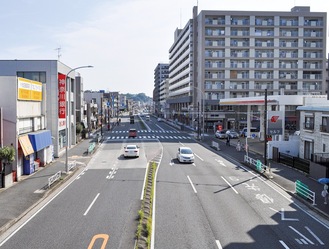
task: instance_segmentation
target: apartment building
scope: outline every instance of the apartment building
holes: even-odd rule
[[[168,79],[169,75],[169,64],[167,63],[158,63],[154,71],[154,84],[153,99],[155,108],[155,112],[159,114],[159,116],[161,111],[160,98],[161,100],[160,92],[161,84],[164,80]]]
[[[202,10],[198,15],[197,7],[193,7],[193,18],[188,21],[184,28],[175,30],[175,40],[169,51],[169,113],[172,118],[187,124],[194,125],[196,114],[201,112],[205,119],[205,126],[210,127],[219,120],[225,119],[225,111],[245,112],[245,107],[241,106],[234,110],[229,106],[219,106],[219,100],[227,98],[239,98],[263,96],[266,88],[269,95],[303,95],[307,94],[318,95],[326,94],[327,90],[326,81],[326,46],[327,14],[323,12],[311,12],[310,7],[296,6],[289,12],[249,11],[228,11]]]

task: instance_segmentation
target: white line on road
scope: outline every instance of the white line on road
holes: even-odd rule
[[[309,243],[313,245],[315,244],[309,239],[297,230],[291,226],[288,227],[294,231],[299,235],[305,240]]]
[[[101,194],[99,193],[98,193],[92,202],[89,206],[85,213],[84,214],[85,217],[89,211],[90,210],[92,206],[95,202],[99,196]]]
[[[204,161],[201,157],[194,153],[194,155],[200,159],[202,161]]]
[[[238,194],[237,190],[222,176],[220,177],[233,189],[236,194]]]
[[[222,249],[222,247],[219,240],[216,240],[216,244],[218,248],[218,249]]]
[[[321,245],[323,245],[325,244],[321,241],[319,237],[317,237],[314,233],[309,227],[305,226],[305,227],[313,236]]]
[[[197,193],[197,192],[189,176],[187,176],[188,179],[195,193]]]
[[[285,249],[289,249],[289,248],[282,240],[278,241],[282,244]]]

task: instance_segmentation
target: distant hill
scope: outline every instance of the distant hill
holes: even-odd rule
[[[128,93],[126,94],[125,94],[127,99],[132,99],[134,101],[140,101],[146,103],[153,100],[152,99],[152,98],[145,95],[145,93],[132,94]]]

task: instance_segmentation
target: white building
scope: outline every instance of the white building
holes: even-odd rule
[[[50,163],[53,159],[53,149],[50,129],[46,130],[46,122],[45,118],[46,114],[45,101],[46,96],[45,91],[46,87],[40,82],[33,81],[14,76],[0,76],[0,87],[1,89],[0,106],[2,110],[2,126],[1,136],[2,146],[13,146],[16,151],[16,155],[15,160],[11,166],[7,166],[5,175],[6,175],[5,186],[11,186],[13,178],[11,174],[15,172],[17,179],[24,174],[31,174],[40,166]]]
[[[318,95],[325,94],[327,89],[325,82],[326,62],[327,12],[311,12],[310,7],[293,7],[290,12],[202,10],[199,14],[197,7],[193,7],[193,17],[187,23],[184,28],[175,30],[175,41],[169,50],[169,100],[171,117],[189,125],[198,113],[208,109],[205,125],[209,127],[219,119],[218,112],[226,112],[219,104],[220,100],[228,98],[238,98],[264,96],[264,90],[268,89],[268,95],[279,95],[283,91],[284,95],[303,95],[307,94]],[[241,106],[240,112],[246,111]]]
[[[71,71],[72,69],[59,61],[55,60],[0,60],[0,76],[16,76],[36,81],[41,82],[45,91],[44,101],[42,103],[41,110],[44,116],[45,122],[45,128],[51,131],[52,140],[54,148],[54,157],[57,157],[65,153],[66,140],[68,139],[68,143],[69,147],[76,143],[76,113],[75,109],[76,97],[76,90],[75,71]],[[8,97],[4,92],[0,92],[2,97]],[[67,80],[70,84],[66,84],[65,80],[67,75]],[[81,86],[79,89],[79,94],[81,91]],[[70,88],[70,96],[68,93]],[[67,134],[71,134],[68,138]],[[77,81],[82,83],[82,80]],[[70,115],[67,111],[70,110]]]

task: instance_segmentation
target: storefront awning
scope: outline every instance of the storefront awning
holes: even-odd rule
[[[51,133],[49,130],[46,130],[42,131],[34,133],[29,133],[28,135],[34,150],[35,151],[39,151],[47,147],[52,144]]]
[[[23,135],[18,138],[22,149],[23,151],[24,156],[27,156],[34,153],[34,150],[30,141],[28,135]]]

